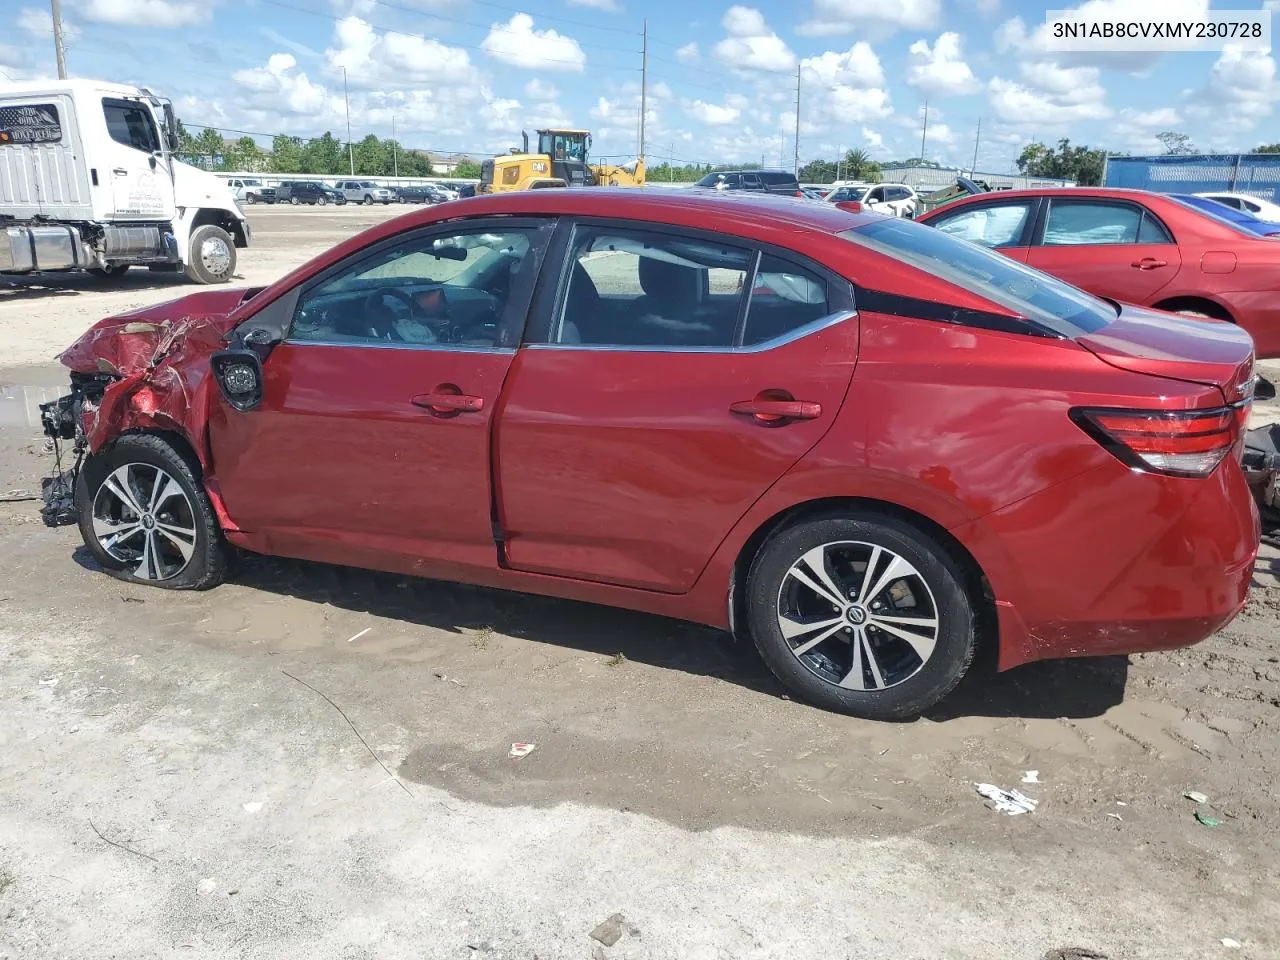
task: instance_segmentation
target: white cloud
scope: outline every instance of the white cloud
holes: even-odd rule
[[[504,63],[521,68],[568,72],[582,72],[588,58],[577,41],[552,29],[535,31],[533,17],[523,13],[515,13],[506,24],[494,24],[480,46],[491,56]]]
[[[677,49],[676,54],[677,60],[682,63],[696,63],[700,58],[700,52],[697,42],[691,42]]]
[[[982,88],[967,63],[962,59],[960,37],[955,32],[946,32],[939,36],[932,48],[926,40],[922,39],[915,42],[909,47],[909,64],[907,82],[923,92],[932,96],[972,94]]]
[[[814,0],[813,17],[798,26],[797,32],[803,35],[818,36],[846,33],[860,30],[875,36],[886,36],[900,29],[924,30],[936,26],[941,17],[941,0]]]
[[[436,85],[463,86],[479,81],[467,52],[432,39],[391,32],[378,34],[371,25],[358,17],[350,16],[335,24],[332,46],[325,50],[326,71],[335,77],[346,67],[350,86],[373,87],[389,84],[429,82]]]
[[[209,21],[213,4],[202,0],[81,0],[78,7],[83,17],[89,21],[139,27],[148,29],[179,27],[203,24]]]
[[[885,118],[893,113],[888,92],[881,88],[856,88],[842,85],[831,89],[826,99],[828,109],[820,112],[819,116],[824,116],[834,123],[856,123]]]
[[[870,44],[860,40],[845,52],[828,51],[817,56],[804,59],[801,63],[805,83],[811,82],[825,88],[841,85],[868,87],[882,86],[885,82],[885,75],[880,61]]]
[[[878,149],[884,147],[884,139],[882,135],[869,127],[863,126],[860,132],[862,138],[869,148]]]
[[[1270,115],[1275,103],[1280,100],[1280,82],[1276,82],[1276,61],[1269,55],[1260,51],[1243,50],[1229,43],[1212,66],[1206,86],[1192,95],[1192,105],[1187,108],[1188,115],[1203,120],[1210,120],[1217,131],[1239,133],[1253,129],[1257,121]]]
[[[43,41],[50,39],[53,32],[51,12],[46,9],[31,7],[24,7],[19,11],[16,21],[18,28],[29,34],[33,38]],[[76,26],[64,17],[62,23],[63,38],[69,42],[78,38],[80,32]]]
[[[742,112],[738,107],[725,105],[712,104],[699,100],[684,103],[684,110],[687,115],[700,122],[710,125],[725,125],[735,123],[739,118]]]
[[[990,102],[997,117],[1010,124],[1052,125],[1084,120],[1105,119],[1112,114],[1105,102],[1105,92],[1097,83],[1097,72],[1095,68],[1075,68],[1067,70],[1046,64],[1039,66],[1037,72],[1057,84],[1066,75],[1082,74],[1090,75],[1082,87],[1060,92],[1040,86],[1031,86],[997,77],[992,79],[988,86]]]
[[[525,84],[524,89],[526,96],[536,101],[555,101],[560,95],[559,89],[552,84],[534,77]]]
[[[992,15],[998,12],[1001,6],[1001,0],[966,0],[967,5],[971,7],[981,14],[988,16]]]
[[[622,8],[620,4],[615,0],[568,0],[569,4],[585,7],[597,9],[609,12],[620,12]]]
[[[258,97],[251,97],[248,106],[275,104],[278,112],[299,115],[319,115],[325,108],[328,92],[324,86],[312,82],[304,71],[296,70],[297,62],[293,55],[286,53],[277,53],[270,56],[265,67],[245,69],[236,72],[231,76],[234,83]]]
[[[713,52],[718,59],[735,68],[776,72],[794,71],[796,64],[795,56],[783,40],[769,28],[762,14],[756,9],[734,4],[725,14],[722,23],[729,36],[717,43]]]

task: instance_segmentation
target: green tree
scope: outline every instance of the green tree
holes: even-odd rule
[[[1056,149],[1048,147],[1042,143],[1032,142],[1025,147],[1016,162],[1020,172],[1027,176],[1072,180],[1082,186],[1100,185],[1106,155],[1101,151],[1082,146],[1072,147],[1068,138],[1058,141]]]
[[[837,164],[827,160],[814,160],[799,169],[798,178],[801,182],[810,183],[831,183],[836,179],[837,171]]]
[[[349,171],[347,152],[343,144],[327,131],[321,137],[310,140],[302,147],[300,172],[321,175],[335,175]]]
[[[451,176],[462,179],[479,179],[480,175],[480,164],[477,162],[468,158],[464,158],[459,160],[455,169]]]
[[[216,129],[205,127],[191,142],[191,154],[197,165],[210,169],[217,167],[222,160],[225,150],[223,139]]]
[[[390,142],[381,140],[373,134],[370,134],[354,146],[354,158],[356,173],[362,175],[374,175],[378,176],[390,174],[392,169]]]
[[[302,171],[302,144],[299,138],[281,135],[277,135],[273,140],[269,167],[272,171],[282,173],[297,173]]]
[[[184,155],[193,156],[198,152],[196,143],[196,139],[185,126],[179,118],[177,124],[180,145],[179,152]]]
[[[1196,153],[1197,151],[1189,136],[1184,133],[1172,131],[1164,131],[1155,136],[1164,148],[1166,154],[1173,155],[1187,155]]]
[[[261,172],[266,169],[267,156],[263,152],[251,136],[243,136],[238,139],[233,147],[226,152],[223,161],[223,168],[229,170],[236,170],[250,172]]]
[[[1255,154],[1263,154],[1280,153],[1280,143],[1275,143],[1273,144],[1261,145],[1251,149],[1249,152]]]

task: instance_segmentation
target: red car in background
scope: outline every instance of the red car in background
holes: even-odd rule
[[[1174,198],[1144,191],[1103,188],[1068,188],[1004,191],[959,198],[917,219],[942,231],[996,249],[1011,258],[1061,278],[1096,295],[1119,301],[1234,322],[1252,334],[1259,358],[1280,357],[1280,240],[1259,236]]]
[[[73,393],[44,409],[46,430],[86,454],[76,479],[75,510],[88,549],[104,569],[128,581],[180,589],[210,588],[225,577],[232,548],[592,601],[698,621],[749,636],[782,683],[812,703],[866,717],[898,718],[926,711],[960,681],[981,642],[995,644],[1001,669],[1043,658],[1134,652],[1198,643],[1243,607],[1258,543],[1258,517],[1238,459],[1252,380],[1252,342],[1238,329],[1107,302],[997,254],[912,222],[779,197],[596,189],[509,193],[443,204],[372,227],[264,289],[209,291],[102,321],[66,352]]]

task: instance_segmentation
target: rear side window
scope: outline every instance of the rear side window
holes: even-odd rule
[[[1013,202],[964,208],[950,215],[933,220],[929,224],[943,233],[989,247],[1002,247],[1018,245],[1021,241],[1030,211],[1030,204],[1023,202]]]
[[[1046,246],[1129,244],[1142,243],[1169,243],[1170,239],[1162,227],[1135,205],[1099,202],[1064,201],[1051,200],[1042,243]],[[1151,222],[1144,231],[1144,221]]]
[[[59,142],[62,137],[59,114],[55,104],[33,104],[29,105],[0,106],[0,145]]]
[[[826,280],[813,272],[769,254],[763,254],[758,267],[748,307],[742,345],[751,346],[769,341],[830,314]]]
[[[642,347],[732,347],[743,303],[745,280],[755,259],[752,251],[703,239],[637,230],[582,226],[575,231],[567,287],[551,339],[554,343]]]
[[[150,112],[139,104],[130,101],[103,99],[104,114],[109,134],[114,141],[150,154],[159,150],[159,144],[154,124]]]
[[[939,277],[1061,336],[1073,337],[1100,329],[1116,319],[1116,307],[1062,281],[977,245],[965,242],[940,230],[898,218],[878,219],[840,234],[842,238]]]

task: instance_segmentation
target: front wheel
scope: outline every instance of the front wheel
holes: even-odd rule
[[[258,203],[258,198],[256,194],[250,193],[245,196],[246,202],[251,205]]]
[[[747,584],[749,628],[762,657],[781,682],[801,697],[819,706],[868,719],[889,720],[915,717],[935,704],[954,688],[969,667],[975,652],[974,602],[965,587],[963,571],[938,541],[905,522],[886,516],[867,514],[813,519],[784,528],[767,542],[753,563]]]
[[[295,196],[290,198],[290,203],[293,205],[300,205],[300,199]]]
[[[193,282],[204,284],[223,283],[231,279],[236,267],[236,255],[234,243],[229,233],[216,225],[206,224],[196,228],[191,236],[185,275]]]
[[[372,205],[374,202],[372,195],[364,195],[363,201],[365,205]]]
[[[203,485],[198,480],[198,467],[160,437],[146,434],[126,434],[86,460],[77,479],[76,499],[79,527],[87,548],[104,570],[122,580],[170,589],[205,589],[219,584],[226,576],[228,549]]]

